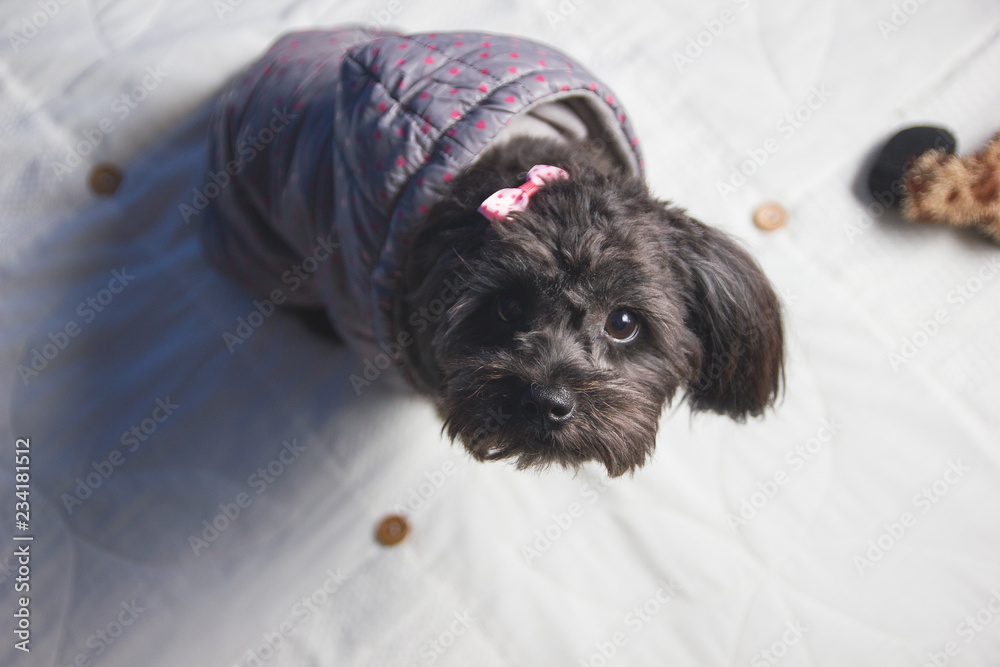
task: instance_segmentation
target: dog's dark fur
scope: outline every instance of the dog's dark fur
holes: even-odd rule
[[[479,460],[513,458],[519,468],[556,463],[573,468],[588,460],[600,461],[612,477],[633,471],[650,458],[662,408],[684,387],[692,409],[716,411],[740,421],[760,414],[774,402],[783,382],[783,333],[778,299],[755,261],[728,237],[650,195],[643,180],[628,175],[585,142],[570,147],[552,141],[517,139],[490,151],[454,180],[451,196],[432,209],[411,244],[395,315],[397,331],[408,331],[416,341],[406,351],[406,362],[415,381],[436,397],[448,433]],[[547,184],[534,195],[527,210],[505,222],[489,223],[476,209],[496,189],[519,186],[533,164],[551,164],[567,170],[571,178]],[[640,324],[633,341],[620,343],[604,332],[609,312],[625,307]],[[415,315],[446,294],[457,279],[461,287],[447,309],[428,326],[414,327]],[[505,320],[498,313],[498,300],[520,302],[524,316]]]

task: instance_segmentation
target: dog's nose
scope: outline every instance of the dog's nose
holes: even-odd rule
[[[533,384],[527,387],[521,396],[521,403],[525,416],[530,420],[547,425],[561,424],[571,418],[575,408],[575,398],[570,390],[562,386],[550,387]]]

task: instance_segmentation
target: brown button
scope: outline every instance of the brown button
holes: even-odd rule
[[[783,226],[787,220],[787,214],[783,207],[776,203],[770,202],[762,205],[754,212],[753,219],[755,225],[759,228],[765,231],[773,231]]]
[[[391,515],[384,518],[379,524],[376,531],[376,539],[382,544],[386,546],[393,546],[404,540],[408,532],[408,525],[406,520],[403,516],[395,515]]]
[[[115,165],[108,163],[102,163],[93,167],[89,176],[89,183],[92,190],[99,195],[109,196],[117,190],[123,179],[122,171]]]

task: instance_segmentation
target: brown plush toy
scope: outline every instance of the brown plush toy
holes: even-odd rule
[[[898,133],[883,148],[869,178],[869,189],[878,200],[889,206],[896,206],[905,218],[911,221],[977,228],[1000,244],[1000,133],[995,134],[987,145],[979,151],[964,157],[956,155],[954,138],[945,129],[926,127],[913,127]]]

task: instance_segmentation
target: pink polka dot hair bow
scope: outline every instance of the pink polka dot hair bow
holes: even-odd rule
[[[507,188],[499,190],[486,199],[477,210],[491,222],[500,222],[508,219],[512,213],[524,211],[535,192],[544,185],[552,181],[569,178],[568,172],[560,168],[548,165],[535,165],[528,172],[528,181],[517,188]]]

